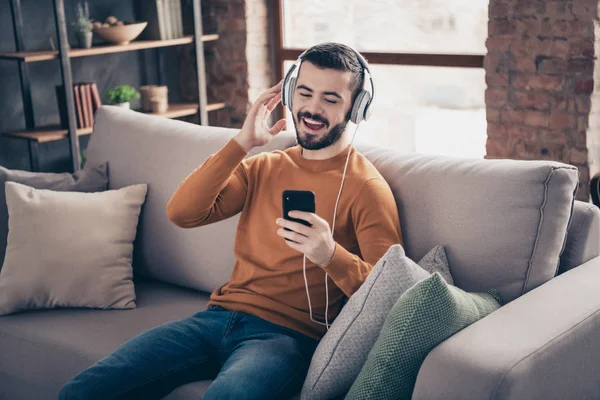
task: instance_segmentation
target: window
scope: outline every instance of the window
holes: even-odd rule
[[[323,2],[316,0],[278,0],[280,42],[278,54],[283,67],[282,76],[291,64],[304,49],[322,41],[336,41],[351,45],[365,55],[370,64],[377,91],[375,107],[370,120],[360,126],[357,138],[389,147],[399,151],[441,154],[454,156],[482,158],[485,154],[486,126],[484,94],[485,90],[485,75],[483,67],[483,57],[487,35],[487,1],[477,0],[330,0]]]

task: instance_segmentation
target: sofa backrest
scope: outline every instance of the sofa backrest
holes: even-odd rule
[[[565,245],[567,230],[571,218],[579,175],[575,167],[557,162],[471,159],[419,154],[403,154],[376,146],[358,144],[356,148],[371,161],[391,186],[397,202],[407,256],[418,260],[436,245],[445,245],[455,285],[467,291],[483,291],[492,288],[497,289],[504,301],[510,301],[553,278],[557,273],[560,255]]]
[[[380,147],[358,142],[356,146],[375,166],[391,186],[397,201],[406,253],[413,259],[419,259],[435,245],[445,245],[456,285],[466,290],[475,291],[497,288],[504,300],[509,301],[545,282],[555,276],[571,216],[578,173],[575,167],[553,162],[498,160],[476,160],[414,154],[404,154]],[[228,280],[234,264],[233,243],[238,216],[208,226],[187,230],[176,227],[166,218],[165,205],[180,182],[194,169],[226,143],[238,130],[233,129],[206,127],[151,116],[105,105],[97,112],[95,128],[88,147],[88,165],[109,161],[110,189],[142,182],[150,184],[147,199],[140,218],[140,229],[135,243],[134,266],[137,272],[160,280],[206,291],[211,291]],[[294,144],[294,133],[283,132],[265,148],[255,149],[252,153],[286,148]]]

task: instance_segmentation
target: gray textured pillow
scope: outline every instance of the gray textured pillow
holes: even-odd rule
[[[21,183],[39,189],[45,189],[57,191],[94,192],[107,190],[109,181],[108,172],[108,163],[104,163],[93,167],[87,167],[75,173],[53,173],[33,172],[18,170],[11,170],[0,166],[0,269],[4,261],[8,232],[8,212],[6,204],[5,191],[5,182],[9,181]]]
[[[351,297],[319,344],[314,354],[301,394],[301,398],[314,400],[329,399],[345,394],[349,390],[364,364],[370,351],[377,339],[387,315],[399,297],[408,289],[434,272],[438,272],[443,276],[450,276],[448,263],[443,246],[436,246],[417,264],[406,256],[401,245],[393,245],[379,261],[356,293]]]
[[[135,308],[135,296],[131,260],[139,216],[147,191],[147,184],[141,184],[95,193],[61,192],[34,188],[14,182],[6,182],[5,189],[9,218],[9,232],[7,249],[3,268],[0,272],[0,316],[24,310],[60,307],[117,308]]]

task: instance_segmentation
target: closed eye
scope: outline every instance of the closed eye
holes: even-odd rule
[[[300,95],[304,97],[311,97],[311,95],[309,94],[301,93]]]
[[[325,101],[332,104],[336,104],[337,102],[332,100],[326,99],[325,100]]]

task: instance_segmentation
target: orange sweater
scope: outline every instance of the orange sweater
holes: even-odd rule
[[[191,228],[216,222],[241,213],[234,244],[235,264],[230,280],[212,293],[210,303],[221,306],[229,310],[244,312],[295,330],[317,339],[324,335],[326,328],[310,320],[303,271],[303,255],[286,245],[284,238],[277,235],[276,219],[282,216],[282,192],[287,189],[298,190],[312,190],[315,194],[316,214],[332,224],[334,208],[348,151],[352,151],[342,192],[338,206],[334,236],[336,247],[333,259],[323,268],[306,259],[306,271],[314,319],[324,322],[326,300],[325,291],[325,270],[329,275],[329,322],[331,323],[340,311],[344,295],[350,297],[362,284],[374,265],[393,244],[402,243],[401,233],[395,200],[389,186],[370,162],[349,146],[335,157],[324,160],[310,160],[303,158],[301,146],[260,154],[246,158],[248,153],[232,138],[228,143],[185,178],[174,193],[167,206],[167,212],[171,221],[180,227]]]

